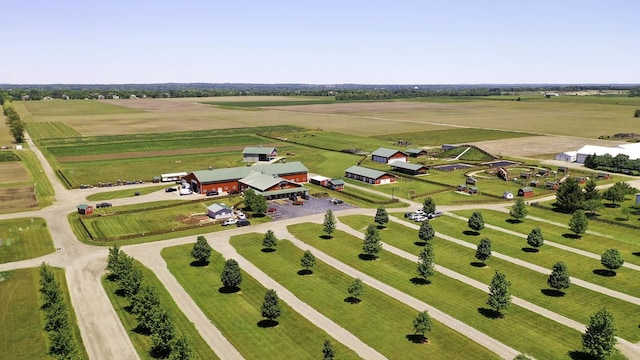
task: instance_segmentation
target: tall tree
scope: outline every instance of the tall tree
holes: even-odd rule
[[[252,210],[253,210],[255,201],[258,195],[257,195],[253,189],[249,188],[243,192],[244,203],[246,207]]]
[[[419,229],[418,233],[418,237],[427,244],[435,235],[435,232],[428,219],[422,222]]]
[[[484,227],[484,223],[482,215],[480,212],[473,212],[471,216],[468,221],[468,227],[474,231],[476,232],[480,232]]]
[[[601,196],[594,179],[590,178],[586,183],[584,187],[584,199],[585,201],[594,200],[600,200]]]
[[[475,255],[476,259],[482,261],[484,265],[486,261],[486,260],[490,258],[491,256],[491,248],[492,244],[489,238],[483,238],[480,242],[477,247],[477,250]]]
[[[277,239],[273,231],[272,230],[268,230],[265,234],[265,236],[263,240],[263,247],[267,249],[273,250],[277,245]]]
[[[314,255],[309,250],[305,250],[305,251],[301,259],[301,266],[307,273],[311,273],[312,271],[311,269],[315,266],[316,262],[316,259]]]
[[[607,250],[602,254],[601,259],[601,264],[607,269],[614,272],[622,266],[624,262],[622,255],[618,249],[612,248]]]
[[[582,208],[582,203],[584,200],[584,195],[576,179],[569,178],[559,186],[556,195],[556,202],[554,205],[560,210],[567,213],[572,213],[578,209]]]
[[[605,199],[611,201],[615,207],[616,203],[624,201],[626,193],[624,188],[622,186],[623,183],[620,182],[615,184],[611,187],[605,190],[602,196]]]
[[[518,221],[522,221],[528,214],[528,210],[527,210],[525,202],[520,198],[518,198],[512,206],[509,213],[511,217]]]
[[[150,330],[151,331],[152,349],[151,351],[156,357],[161,358],[167,357],[171,351],[172,345],[177,334],[175,326],[175,321],[169,309],[164,306],[160,305],[157,314],[158,315]]]
[[[376,213],[374,221],[376,223],[381,227],[383,227],[388,223],[389,219],[388,213],[387,213],[386,209],[382,206],[378,207]]]
[[[364,284],[361,279],[357,278],[356,278],[353,283],[351,283],[347,289],[347,290],[350,295],[354,300],[353,302],[355,303],[359,303],[361,301],[360,297],[364,292]]]
[[[380,240],[380,236],[377,227],[372,224],[368,226],[363,243],[363,253],[370,259],[376,259],[377,255],[382,249],[382,245]]]
[[[15,121],[10,122],[10,132],[14,139],[16,143],[21,143],[24,141],[24,137],[25,127],[23,121],[19,120]]]
[[[506,279],[506,275],[497,270],[494,276],[489,287],[489,293],[487,303],[487,305],[491,306],[496,312],[502,315],[501,312],[509,308],[511,302],[511,298],[510,289],[511,283]]]
[[[421,342],[425,342],[426,338],[425,333],[430,332],[433,325],[430,317],[427,310],[419,312],[414,320],[412,324],[414,329],[415,334],[421,336]]]
[[[563,262],[558,262],[553,266],[552,271],[547,281],[548,286],[559,291],[561,291],[570,287],[570,278],[567,267]]]
[[[544,240],[541,230],[537,227],[536,227],[531,230],[531,231],[527,237],[527,244],[536,249],[537,249],[542,246],[543,246]]]
[[[323,226],[323,230],[330,238],[336,229],[336,220],[334,215],[330,208],[325,213]]]
[[[261,195],[256,195],[253,201],[252,208],[251,206],[252,211],[256,214],[263,214],[267,211],[268,207],[268,204],[265,198]]]
[[[242,276],[241,271],[239,265],[236,260],[232,259],[225,260],[225,263],[221,275],[221,281],[225,288],[238,288],[242,281]]]
[[[325,339],[323,347],[323,360],[333,360],[335,356],[335,352],[330,341],[331,340]]]
[[[273,323],[276,319],[280,317],[281,313],[281,310],[279,302],[279,298],[275,290],[271,289],[268,289],[265,294],[262,306],[261,307],[261,312],[262,316],[268,320]]]
[[[435,273],[434,255],[432,243],[427,243],[420,253],[418,258],[417,267],[417,272],[420,277],[427,283],[429,277],[433,276]]]
[[[423,207],[422,210],[423,210],[425,214],[430,214],[436,211],[436,205],[434,201],[431,197],[426,197],[423,203]]]
[[[571,219],[569,221],[568,225],[570,230],[575,233],[578,237],[582,235],[587,231],[588,227],[588,221],[585,214],[583,210],[579,209],[574,212]]]
[[[191,253],[192,257],[200,264],[205,264],[209,262],[209,258],[211,253],[211,248],[204,236],[198,236]]]
[[[616,341],[617,327],[614,315],[609,311],[604,308],[591,316],[590,320],[585,332],[582,336],[582,342],[583,350],[596,358],[601,359],[605,358],[613,352]]]
[[[174,341],[171,347],[171,352],[169,355],[168,360],[189,360],[194,359],[194,353],[190,344],[186,337],[182,336],[178,336]]]

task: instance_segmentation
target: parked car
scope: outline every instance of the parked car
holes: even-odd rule
[[[166,188],[165,191],[165,192],[170,193],[168,192],[173,192],[177,191],[177,189],[173,187],[168,187],[170,188]]]
[[[238,212],[237,217],[240,220],[244,220],[246,219],[246,215],[243,213],[239,213]]]
[[[268,208],[267,213],[273,213],[277,212],[277,209],[272,207],[270,208]]]
[[[414,213],[420,215],[426,215],[424,211],[421,209],[419,209],[414,212]]]
[[[427,215],[428,218],[431,219],[442,216],[442,211],[439,211],[438,210],[434,211],[434,212]]]
[[[240,193],[240,191],[238,190],[229,190],[228,193],[230,195],[236,195]]]
[[[301,201],[297,200],[299,201],[295,201],[294,200],[293,205],[297,205],[301,206],[305,204],[303,203],[305,202]]]
[[[333,204],[342,204],[343,202],[342,200],[333,198],[330,202]]]
[[[240,220],[239,219],[236,223],[236,226],[239,227],[246,226],[250,225],[250,222],[248,220],[244,219]]]
[[[418,222],[422,222],[428,219],[428,217],[423,215],[418,215],[413,218],[414,221]]]
[[[215,196],[219,195],[219,192],[215,190],[213,190],[208,192],[207,191],[206,196]]]
[[[230,218],[226,220],[222,223],[222,226],[227,226],[235,224],[239,221],[238,220],[234,218]]]
[[[136,192],[135,191],[134,196],[139,196],[142,194],[140,192]]]
[[[112,205],[112,204],[107,202],[104,202],[96,204],[96,208],[102,208],[111,207]]]
[[[411,212],[405,212],[404,214],[404,218],[409,218],[414,214]]]
[[[304,193],[300,196],[305,200],[309,200],[310,197],[308,193]]]

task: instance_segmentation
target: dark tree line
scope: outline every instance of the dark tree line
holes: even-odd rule
[[[3,113],[6,117],[6,122],[9,126],[9,130],[16,143],[22,143],[24,139],[25,126],[20,116],[15,109],[11,100],[11,97],[5,93],[0,96],[0,100],[2,103]]]
[[[615,156],[611,156],[610,154],[600,155],[591,154],[586,157],[584,162],[584,166],[591,169],[615,172],[629,173],[631,175],[640,175],[640,159],[631,160],[628,155],[623,154],[619,154]]]

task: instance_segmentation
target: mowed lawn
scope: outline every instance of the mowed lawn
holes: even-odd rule
[[[429,346],[417,344],[410,340],[410,336],[414,334],[412,323],[418,311],[374,289],[367,288],[360,304],[352,304],[344,300],[349,296],[346,290],[354,279],[318,260],[311,275],[299,275],[300,260],[304,252],[287,240],[279,241],[275,252],[261,252],[263,234],[252,233],[233,237],[231,243],[240,254],[291,291],[299,298],[389,358],[395,358],[399,354],[408,359],[428,358],[441,359],[493,359],[499,357],[461,334],[452,330],[439,322],[434,322],[433,330],[427,334]]]
[[[0,247],[0,263],[5,263],[34,258],[51,253],[55,251],[54,245],[45,220],[41,218],[36,217],[32,218],[24,218],[5,220],[0,220],[0,239],[2,239],[2,244]]]
[[[410,280],[416,276],[416,264],[384,251],[376,261],[361,260],[359,256],[362,251],[362,240],[337,230],[332,240],[325,240],[320,237],[323,233],[321,224],[303,223],[289,226],[289,231],[300,240],[357,269],[379,280],[427,303],[521,352],[529,354],[538,359],[554,359],[565,358],[568,352],[578,351],[581,347],[581,337],[579,332],[563,326],[523,308],[512,305],[503,319],[492,319],[482,315],[486,310],[487,293],[473,288],[458,281],[442,276],[436,276],[431,284],[424,286],[414,285]]]
[[[324,340],[329,338],[339,358],[356,359],[357,355],[308,321],[282,301],[280,303],[282,311],[278,327],[259,327],[262,318],[260,312],[266,289],[243,271],[242,276],[241,291],[236,293],[226,293],[220,290],[222,286],[220,275],[225,261],[219,253],[212,252],[209,265],[202,267],[190,266],[193,259],[190,254],[193,244],[162,249],[162,255],[167,263],[167,267],[211,321],[246,359],[315,359],[321,357]]]
[[[640,305],[633,304],[586,289],[574,284],[566,291],[566,295],[561,297],[546,295],[551,289],[547,285],[548,274],[542,274],[494,257],[486,261],[487,267],[479,267],[471,265],[475,260],[475,250],[436,237],[432,241],[437,264],[486,284],[490,283],[496,269],[504,273],[512,284],[512,294],[526,300],[584,324],[588,323],[590,314],[598,310],[604,303],[608,309],[614,313],[619,330],[618,335],[632,342],[640,341],[640,330],[638,326],[640,322]],[[423,247],[414,243],[422,241],[417,237],[417,231],[397,223],[389,223],[381,233],[385,243],[417,256]],[[367,225],[372,223],[372,217],[355,215],[340,217],[340,221],[359,231],[365,231]],[[437,231],[439,218],[431,222]]]

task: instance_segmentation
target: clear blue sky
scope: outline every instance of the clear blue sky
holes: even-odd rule
[[[0,52],[0,83],[140,83],[185,82],[305,83],[320,84],[352,83],[371,84],[471,84],[494,83],[640,83],[640,0],[481,1],[477,0],[429,1],[327,0],[321,1],[163,0],[98,1],[90,0],[7,1],[0,7],[0,21],[4,35]]]

